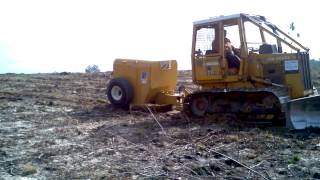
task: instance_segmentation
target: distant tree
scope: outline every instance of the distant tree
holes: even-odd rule
[[[100,72],[100,70],[98,66],[96,65],[88,65],[85,70],[86,73],[96,73]]]
[[[290,27],[289,28],[292,33],[296,32],[295,31],[296,27],[293,21],[291,24],[290,22]],[[296,35],[298,39],[300,37],[300,33],[297,32]],[[287,33],[290,34],[290,32]]]
[[[320,88],[320,59],[318,60],[311,59],[310,62],[311,75],[314,86],[318,89],[319,92]]]
[[[293,21],[290,25],[290,30],[293,31],[295,30],[295,26]]]

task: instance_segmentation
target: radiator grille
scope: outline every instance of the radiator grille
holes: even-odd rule
[[[303,77],[303,81],[305,90],[312,89],[313,87],[311,79],[310,71],[309,60],[309,54],[305,52],[299,52],[301,53],[297,53],[298,59],[300,60],[301,64],[301,72]]]

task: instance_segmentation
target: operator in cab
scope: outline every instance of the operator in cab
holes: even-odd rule
[[[240,66],[240,53],[239,49],[236,48],[232,45],[230,40],[226,37],[228,31],[224,30],[224,34],[225,36],[224,40],[225,56],[227,60],[228,64],[228,69],[230,74],[238,74],[238,73]]]
[[[228,31],[224,30],[224,48],[225,56],[227,60],[228,66],[228,70],[230,74],[237,74],[239,70],[240,66],[240,50],[234,47],[231,42],[226,36]],[[219,52],[218,47],[219,49],[219,43],[216,39],[212,42],[212,46],[213,52]]]

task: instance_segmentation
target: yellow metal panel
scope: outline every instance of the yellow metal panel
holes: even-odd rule
[[[262,65],[267,64],[277,64],[280,66],[283,62],[285,60],[296,59],[295,54],[262,54],[250,53],[248,58],[249,66],[249,75],[252,76],[260,78],[264,77],[263,76],[263,70]]]
[[[195,59],[195,72],[196,74],[195,79],[196,77],[195,81],[212,80],[222,79],[221,68],[221,56],[219,55],[217,56],[202,56]]]
[[[127,79],[133,87],[134,93],[132,104],[137,104],[154,103],[157,95],[159,93],[162,91],[167,92],[172,92],[175,90],[177,77],[177,63],[175,60],[161,61],[148,61],[142,60],[120,59],[115,59],[114,64],[113,77],[123,77]]]
[[[296,98],[303,97],[304,95],[304,86],[301,77],[301,75],[297,73],[293,74],[286,74],[285,77],[285,83],[288,85],[290,92],[292,98]]]
[[[251,53],[249,56],[249,74],[250,76],[264,79],[263,74],[263,65],[271,64],[275,64],[279,67],[283,65],[286,60],[292,60],[297,59],[295,54],[257,54]],[[305,93],[303,81],[301,72],[297,71],[298,72],[286,72],[283,68],[284,81],[284,85],[288,86],[290,90],[290,94],[292,98],[297,98],[305,96]]]
[[[255,86],[251,85],[253,84],[247,81],[236,81],[238,82],[226,83],[212,83],[202,84],[202,89],[205,90],[209,90],[214,88],[221,89],[229,88],[231,89],[246,88],[250,89],[251,88],[255,88]]]
[[[182,105],[180,104],[181,102],[179,101],[181,96],[178,94],[169,93],[169,94],[164,92],[160,92],[158,93],[157,94],[157,95],[155,99],[157,105],[158,104],[171,104],[177,106]]]

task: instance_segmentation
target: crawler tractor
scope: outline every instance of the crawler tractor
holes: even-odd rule
[[[125,108],[154,104],[159,105],[170,105],[192,116],[202,117],[208,114],[225,113],[232,113],[241,118],[269,121],[278,124],[286,124],[287,128],[302,129],[309,127],[320,127],[320,98],[313,86],[310,75],[309,58],[309,49],[304,46],[274,25],[266,20],[264,16],[241,14],[226,16],[221,16],[193,22],[192,49],[191,53],[192,73],[192,82],[200,87],[196,90],[183,89],[182,93],[177,93],[176,89],[177,79],[177,64],[175,60],[161,61],[148,61],[124,59],[116,59],[114,63],[113,76],[109,83],[107,90],[107,95],[111,104]]]

